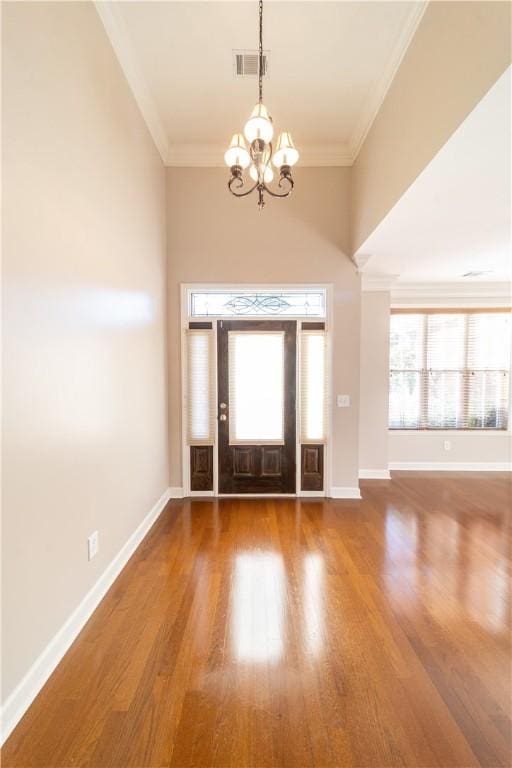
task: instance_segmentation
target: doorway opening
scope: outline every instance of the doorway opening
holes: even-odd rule
[[[330,286],[208,286],[182,285],[182,399],[183,421],[182,447],[184,495],[198,496],[247,495],[326,496],[330,471],[330,352],[329,335]]]

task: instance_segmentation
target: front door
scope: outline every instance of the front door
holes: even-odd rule
[[[219,320],[217,329],[218,349],[218,407],[219,493],[296,493],[296,321],[225,321]]]

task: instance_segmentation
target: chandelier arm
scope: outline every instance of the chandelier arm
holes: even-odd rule
[[[258,181],[249,189],[244,191],[237,192],[236,189],[244,189],[244,184],[243,179],[237,176],[232,176],[229,181],[228,184],[229,191],[235,196],[239,197],[243,197],[248,195],[252,193],[258,186]],[[239,183],[233,187],[233,184],[236,180]]]
[[[272,196],[281,198],[286,197],[290,195],[294,187],[294,182],[292,176],[281,177],[278,186],[281,189],[283,181],[287,181],[289,185],[288,189],[281,193],[273,191],[265,184],[263,184],[265,190]]]

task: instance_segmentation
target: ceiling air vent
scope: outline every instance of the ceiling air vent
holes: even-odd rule
[[[234,72],[236,77],[258,77],[258,64],[259,56],[258,51],[248,50],[246,51],[234,51]],[[262,69],[264,77],[268,75],[268,54],[266,51],[263,55],[263,65]]]

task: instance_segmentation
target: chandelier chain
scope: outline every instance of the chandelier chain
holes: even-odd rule
[[[261,211],[265,205],[265,192],[273,197],[282,198],[289,196],[294,188],[291,167],[297,162],[299,155],[288,132],[282,132],[279,138],[275,154],[272,143],[274,131],[272,119],[263,103],[263,78],[266,67],[263,50],[263,0],[258,0],[259,20],[258,81],[259,100],[244,128],[245,137],[240,133],[235,133],[225,156],[226,164],[231,168],[231,177],[228,182],[229,191],[236,197],[245,197],[256,191],[258,198],[258,206]],[[269,185],[273,181],[274,173],[271,167],[271,161],[279,171],[279,180],[273,190]],[[243,171],[248,168],[248,176],[255,182],[246,182]],[[249,143],[248,149],[245,140]]]
[[[259,103],[261,104],[263,101],[263,0],[259,0],[259,65],[258,69],[259,73]]]

